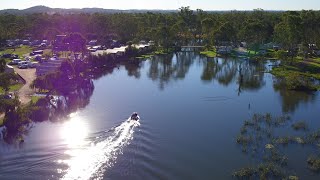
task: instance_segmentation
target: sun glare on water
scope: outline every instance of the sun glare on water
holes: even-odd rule
[[[102,132],[95,137],[89,138],[88,125],[85,120],[81,118],[78,114],[72,114],[69,121],[65,123],[62,129],[61,134],[68,148],[65,153],[69,158],[57,161],[58,163],[62,163],[68,166],[67,170],[62,170],[63,175],[62,179],[84,179],[82,180],[91,179],[102,179],[106,169],[114,164],[119,154],[122,154],[123,148],[129,144],[133,138],[134,131],[136,127],[140,126],[140,122],[129,120],[124,121],[119,125],[109,130]]]
[[[63,129],[62,127],[61,134],[62,138],[69,147],[74,147],[83,145],[85,143],[85,139],[88,135],[88,126],[80,116],[75,113],[74,113],[70,115],[70,120],[64,124]]]

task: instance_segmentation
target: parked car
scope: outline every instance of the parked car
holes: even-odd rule
[[[89,51],[92,52],[96,52],[98,50],[94,48],[90,48]]]
[[[42,43],[46,43],[44,44],[49,45],[50,44],[48,40],[43,40]]]
[[[12,99],[12,94],[6,94],[4,95],[0,95],[0,99]]]
[[[27,69],[29,65],[29,62],[25,61],[22,61],[18,63],[18,68],[21,69]]]
[[[32,47],[33,46],[37,46],[41,44],[41,41],[39,40],[35,40],[31,42]]]
[[[11,58],[11,54],[3,54],[2,57],[5,58]]]
[[[18,65],[18,63],[19,63],[23,60],[19,59],[13,59],[12,61],[7,64],[12,65]]]
[[[11,59],[18,59],[19,57],[19,56],[15,54],[11,54]]]
[[[37,54],[43,54],[43,50],[36,50],[38,51],[34,51],[32,52],[36,55]]]
[[[40,64],[37,62],[28,62],[28,67],[30,68],[34,68],[38,66]]]
[[[89,41],[88,45],[92,46],[96,46],[97,44],[97,40],[92,40],[90,41]]]
[[[30,45],[30,41],[28,40],[23,40],[22,43],[24,45]]]
[[[48,47],[47,46],[47,44],[46,43],[42,43],[38,46],[42,48]]]
[[[36,55],[34,60],[37,61],[41,61],[42,57],[42,55]]]

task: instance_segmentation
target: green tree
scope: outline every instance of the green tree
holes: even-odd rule
[[[300,17],[298,12],[292,11],[291,11],[284,13],[282,16],[282,21],[275,26],[275,41],[281,43],[283,47],[287,50],[288,50],[288,54],[293,60],[293,58],[296,54],[296,48],[298,43],[301,42],[301,17]]]
[[[0,73],[3,73],[5,69],[6,65],[6,62],[4,58],[0,58]]]
[[[202,25],[203,37],[205,41],[206,45],[208,45],[210,47],[214,46],[214,41],[215,29],[212,27],[214,27],[216,23],[215,22],[212,18],[209,17],[202,20],[201,25]]]
[[[0,73],[0,87],[6,92],[8,92],[12,81],[18,80],[17,74],[16,76],[14,73]]]
[[[69,44],[69,50],[71,50],[73,52],[80,52],[84,53],[86,49],[86,39],[79,33],[71,33],[64,39],[65,43]]]

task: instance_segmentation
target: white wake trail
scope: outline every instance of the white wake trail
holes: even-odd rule
[[[139,121],[127,120],[115,128],[103,141],[103,137],[98,139],[100,142],[92,143],[89,147],[81,149],[75,150],[71,150],[68,154],[72,156],[70,160],[63,161],[70,167],[62,179],[72,180],[77,179],[102,179],[104,171],[114,163],[118,155],[122,153],[123,148],[129,144],[132,140],[135,127],[140,126]]]

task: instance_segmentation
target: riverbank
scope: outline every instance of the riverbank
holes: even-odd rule
[[[2,127],[3,126],[3,122],[5,114],[3,113],[1,113],[0,116],[0,127]]]
[[[206,57],[213,58],[217,56],[217,54],[216,50],[207,50],[205,51],[201,51],[200,53],[201,55],[205,55]]]
[[[279,78],[282,78],[288,89],[296,90],[313,91],[320,90],[320,83],[319,85],[320,77],[320,61],[316,59],[305,59],[307,60],[300,59],[296,59],[294,60],[282,60],[280,65],[278,67],[274,67],[271,71],[272,72],[270,73]]]

